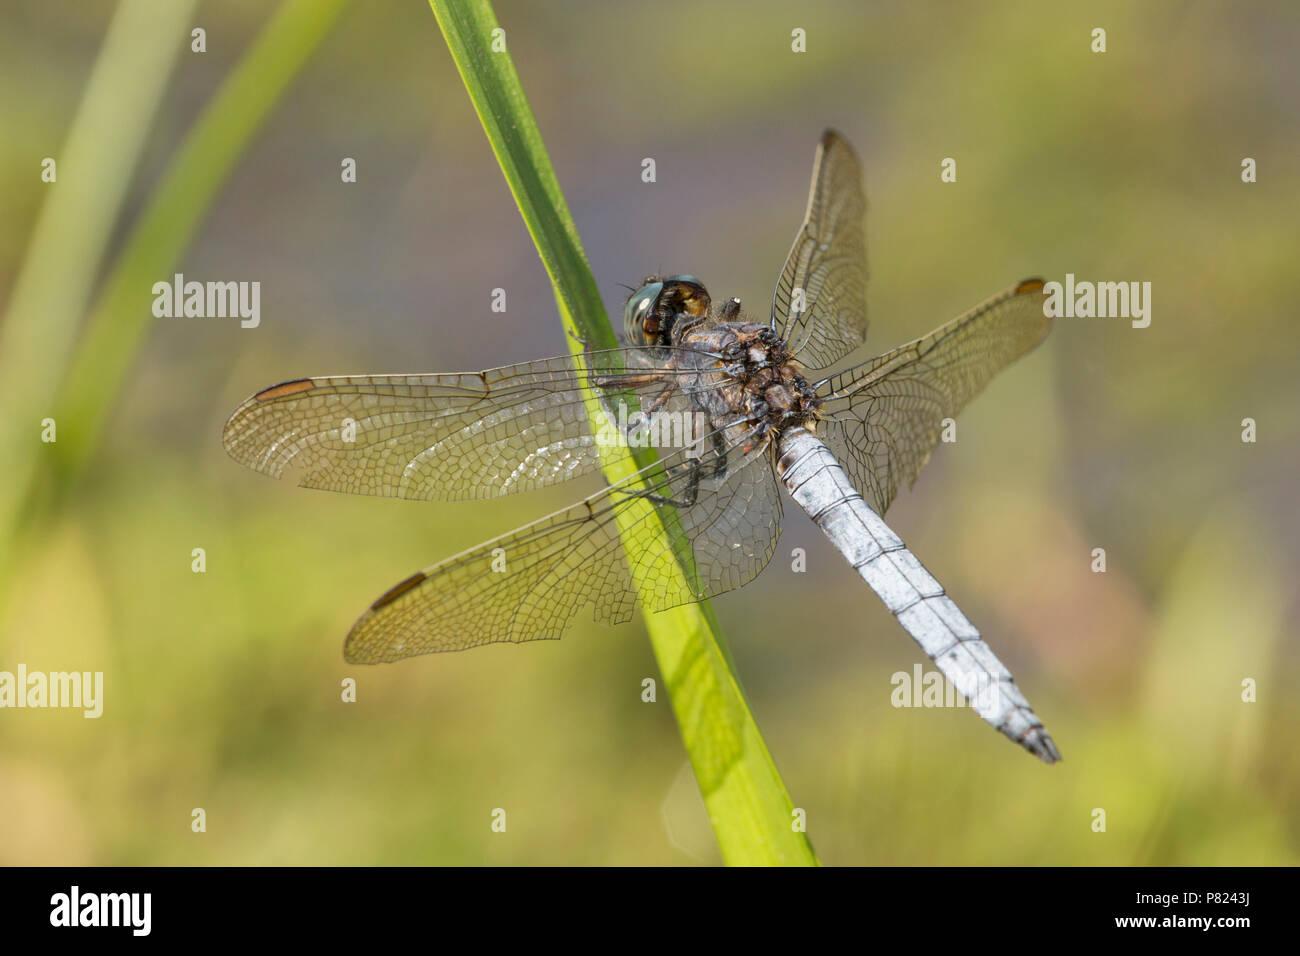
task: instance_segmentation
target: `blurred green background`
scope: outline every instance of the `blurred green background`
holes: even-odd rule
[[[889,519],[1002,656],[1064,752],[1064,764],[1043,767],[965,710],[892,708],[890,676],[924,659],[881,605],[793,505],[778,556],[754,584],[714,602],[756,717],[824,863],[1294,864],[1300,861],[1296,584],[1300,562],[1296,240],[1300,17],[1294,4],[1105,3],[1074,11],[1026,3],[926,4],[527,3],[495,5],[611,314],[647,272],[691,272],[761,317],[803,209],[816,136],[833,124],[855,144],[868,171],[871,355],[919,335],[1022,276],[1152,282],[1151,327],[1114,319],[1059,319],[1048,341],[978,398]],[[36,440],[85,324],[183,139],[270,18],[263,2],[202,3],[161,41],[126,30],[142,46],[110,77],[120,113],[96,108],[79,165],[42,184],[41,158],[63,157],[117,5],[19,0],[0,6],[0,278],[11,453],[35,469],[30,495],[5,461],[0,490],[23,509],[0,571],[0,669],[104,671],[104,717],[86,721],[78,711],[0,710],[0,862],[83,864],[688,864],[719,859],[667,702],[641,703],[640,680],[659,676],[639,622],[607,630],[581,620],[564,641],[479,649],[367,669],[343,664],[341,638],[366,604],[408,573],[586,494],[588,484],[491,503],[433,504],[346,497],[269,481],[225,457],[219,429],[239,401],[266,384],[307,375],[476,369],[567,351],[549,284],[425,2],[389,0],[345,6],[262,126],[232,145],[239,160],[202,211],[192,245],[164,230],[152,239],[177,259],[134,290],[126,319],[147,329],[82,469],[58,461],[79,438],[77,417],[59,421],[59,447]],[[191,279],[261,280],[261,327],[220,319],[151,319],[149,286],[178,270]],[[67,349],[19,329],[13,292],[25,281],[39,331],[68,322]],[[36,237],[55,191],[82,188],[44,254]],[[340,680],[358,678],[359,702],[340,703]],[[357,158],[358,183],[340,183],[341,158]],[[793,547],[807,549],[808,574],[790,572]],[[207,53],[190,52],[191,27],[207,30]],[[958,182],[940,183],[942,158],[957,159]],[[1092,28],[1106,28],[1108,52],[1090,53]],[[1243,157],[1258,161],[1258,183],[1241,182]],[[207,833],[190,832],[192,808],[207,810]],[[790,52],[793,28],[807,30],[807,54]],[[657,183],[641,183],[642,158],[656,159]],[[507,289],[507,313],[490,311],[493,288]],[[207,549],[207,573],[191,573],[194,547]],[[1258,442],[1240,440],[1245,417],[1258,422]],[[1106,549],[1107,572],[1092,573],[1092,549]],[[506,834],[489,828],[496,807],[509,814]],[[1242,680],[1257,681],[1258,701],[1242,703]],[[128,82],[155,88],[157,113]]]

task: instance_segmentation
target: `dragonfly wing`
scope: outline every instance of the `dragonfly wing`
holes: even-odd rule
[[[700,477],[719,461],[711,451],[692,464],[682,450],[661,455],[661,461],[638,474],[648,478],[650,493],[679,501],[698,482],[693,505],[680,504],[670,513],[662,506],[646,509],[647,500],[634,490],[635,477],[606,488],[576,504],[412,575],[379,598],[355,623],[345,642],[344,657],[351,663],[376,663],[490,643],[558,639],[580,608],[592,606],[596,621],[611,624],[630,620],[638,594],[633,582],[638,578],[650,584],[647,602],[654,611],[695,601],[748,583],[770,559],[779,531],[780,501],[765,447],[746,450],[746,430],[736,426],[719,432],[727,436],[727,469],[724,477]],[[684,576],[677,561],[683,555],[689,570]],[[712,447],[711,434],[700,436]]]
[[[576,372],[569,355],[474,373],[344,376],[301,379],[264,389],[242,403],[226,424],[222,440],[229,454],[243,465],[277,478],[287,471],[298,473],[300,486],[343,492],[422,500],[482,499],[552,485],[599,468],[602,446],[592,432],[584,398],[593,390],[611,407],[615,391],[649,402],[664,388],[657,375],[672,376],[661,356],[652,363],[636,348],[588,353],[590,371]],[[626,367],[636,370],[640,382],[613,389],[598,383],[618,378]],[[606,442],[606,462],[616,461],[624,452]]]
[[[1051,322],[1044,314],[1043,281],[1027,279],[995,296],[929,334],[861,365],[827,379],[821,389],[826,442],[845,465],[858,489],[882,515],[892,501],[902,480],[912,483],[937,444],[944,419],[955,416],[996,373],[1043,341]]]
[[[771,320],[800,360],[811,368],[826,368],[864,343],[867,327],[865,292],[866,274],[864,223],[866,204],[861,167],[853,148],[834,130],[825,131],[816,154],[810,195],[804,220],[792,246],[774,294]]]

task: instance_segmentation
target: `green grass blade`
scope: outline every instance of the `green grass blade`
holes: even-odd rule
[[[793,830],[792,804],[734,674],[717,623],[707,602],[645,615],[647,627],[723,857],[730,864],[817,864],[806,834]],[[514,67],[490,4],[484,0],[429,0],[439,24],[508,183],[553,284],[561,317],[572,339],[583,338],[594,348],[613,347],[617,342],[573,222]],[[640,519],[673,521],[671,513],[663,519],[647,501],[636,514],[629,515],[623,526]],[[604,469],[609,482],[621,481],[635,471],[631,461]],[[580,363],[582,346],[575,341],[572,350]],[[589,401],[589,413],[596,414],[595,401]]]

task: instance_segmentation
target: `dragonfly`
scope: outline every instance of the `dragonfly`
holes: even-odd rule
[[[695,275],[650,276],[625,301],[624,344],[477,372],[330,376],[291,380],[256,392],[236,409],[224,428],[224,447],[237,462],[275,478],[293,474],[302,487],[415,500],[483,500],[553,485],[629,462],[628,474],[568,507],[412,574],[377,598],[352,626],[343,647],[350,663],[379,663],[492,643],[558,639],[584,607],[604,625],[627,622],[639,601],[656,611],[708,598],[750,583],[773,557],[783,515],[780,487],[814,521],[949,681],[989,724],[1048,764],[1061,759],[1056,745],[1006,669],[957,605],[882,518],[903,481],[912,484],[941,438],[941,428],[1003,368],[1035,347],[1049,331],[1041,279],[1019,281],[921,338],[835,372],[864,342],[867,330],[864,179],[857,153],[839,133],[827,129],[817,146],[807,210],[778,281],[767,320],[746,318],[736,297],[717,305]]]

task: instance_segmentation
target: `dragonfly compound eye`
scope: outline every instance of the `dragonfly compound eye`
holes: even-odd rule
[[[666,308],[672,315],[684,313],[694,318],[701,318],[707,315],[711,299],[701,281],[693,275],[679,275],[670,277],[664,280],[664,290],[659,308]]]
[[[664,331],[655,307],[665,283],[658,281],[646,284],[631,295],[626,304],[624,317],[626,338],[631,346],[640,346],[658,344]]]
[[[707,319],[711,299],[707,291],[698,279],[688,274],[669,277],[649,277],[643,286],[630,296],[625,307],[625,335],[632,346],[667,346],[673,344],[674,328],[683,331]],[[678,327],[679,317],[685,317],[687,321]]]

